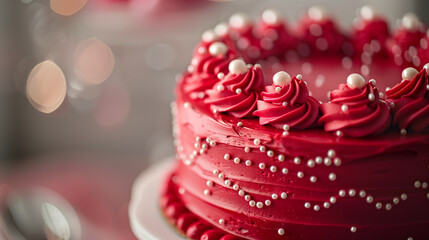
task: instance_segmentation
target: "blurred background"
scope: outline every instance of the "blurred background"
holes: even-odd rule
[[[274,7],[281,11],[289,23],[293,24],[308,7],[314,4],[321,5],[334,14],[343,29],[351,27],[357,9],[365,4],[372,6],[389,20],[393,29],[397,19],[407,12],[413,11],[428,23],[429,2],[423,0],[405,1],[400,0],[354,1],[331,0],[327,1],[243,0],[230,1],[210,0],[0,0],[0,239],[134,239],[128,224],[127,207],[132,183],[136,176],[149,165],[174,154],[171,127],[170,103],[174,98],[175,76],[186,68],[190,60],[193,48],[198,42],[202,33],[222,21],[227,21],[230,15],[237,11],[247,12],[256,18],[265,8]],[[42,219],[43,227],[28,226],[32,219]],[[41,204],[45,211],[29,214]],[[45,222],[53,216],[58,219],[54,225]],[[50,200],[52,204],[44,205],[46,199]]]

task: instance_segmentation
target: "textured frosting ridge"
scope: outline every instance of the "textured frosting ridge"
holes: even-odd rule
[[[389,127],[391,120],[390,112],[389,108],[385,102],[379,99],[379,95],[378,88],[372,83],[367,83],[362,89],[356,88],[351,88],[346,84],[340,84],[339,88],[330,93],[331,102],[322,104],[321,109],[323,114],[318,123],[324,124],[325,131],[332,132],[341,131],[344,135],[352,137],[362,137],[375,134],[378,134],[384,131]]]
[[[215,84],[213,88],[206,91],[208,97],[204,102],[210,105],[212,110],[223,113],[227,113],[235,117],[240,118],[251,117],[253,112],[256,108],[256,104],[259,97],[257,92],[262,87],[263,81],[263,75],[261,69],[255,65],[254,67],[250,67],[246,73],[240,74],[230,73],[224,77],[221,81]]]
[[[389,104],[392,104],[393,120],[393,124],[401,129],[405,129],[410,128],[414,131],[418,132],[427,129],[429,125],[429,110],[428,75],[426,69],[422,69],[412,80],[404,80],[391,89],[386,92],[387,97]]]
[[[279,86],[274,84],[270,86],[266,86],[264,91],[261,94],[262,100],[258,100],[257,105],[258,110],[254,112],[254,116],[259,116],[259,121],[261,125],[269,124],[278,128],[283,128],[286,123],[290,128],[301,129],[308,128],[315,124],[316,121],[319,114],[319,102],[314,98],[309,95],[306,83],[295,76],[288,86]],[[275,90],[280,88],[280,91]]]

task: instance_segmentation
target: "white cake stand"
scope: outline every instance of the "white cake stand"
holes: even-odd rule
[[[138,176],[134,183],[131,194],[131,199],[129,207],[129,217],[132,230],[137,238],[141,240],[181,240],[186,239],[170,226],[160,211],[159,202],[158,204],[160,190],[163,179],[170,169],[173,161],[171,157],[153,165]]]

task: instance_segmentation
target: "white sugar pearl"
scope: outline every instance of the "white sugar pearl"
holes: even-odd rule
[[[284,199],[288,198],[287,197],[287,193],[286,192],[282,192],[281,194],[281,198]]]
[[[402,71],[402,79],[405,80],[412,80],[418,73],[418,71],[414,68],[410,67],[405,69]]]
[[[272,194],[271,198],[272,196],[272,199],[276,200],[278,197],[278,195],[276,194]]]
[[[330,202],[331,204],[335,204],[336,203],[336,199],[333,195],[331,198],[330,196]]]
[[[274,156],[274,152],[272,150],[268,150],[267,153],[267,154],[269,157],[273,157]]]
[[[314,205],[313,209],[315,210],[313,211],[319,211],[320,210],[320,206],[318,205]]]
[[[222,91],[225,89],[223,85],[219,85],[216,87],[217,91],[221,92]]]
[[[273,9],[266,9],[262,14],[262,21],[270,25],[274,25],[278,24],[281,20],[280,14],[277,10]]]
[[[301,159],[299,157],[295,157],[293,161],[294,163],[298,165],[299,164],[301,163]]]
[[[352,74],[350,74],[347,78],[347,84],[349,87],[350,88],[357,88],[362,89],[365,85],[365,80],[360,74],[354,73]]]
[[[283,154],[279,154],[278,156],[278,160],[282,162],[286,159],[285,158]]]
[[[224,219],[220,219],[218,220],[219,224],[224,225],[225,224],[225,220]]]
[[[310,160],[312,159],[308,160],[307,165],[308,167],[312,168],[316,165],[315,164],[314,160]]]
[[[287,174],[288,173],[288,169],[287,168],[283,168],[282,171],[283,174]]]
[[[297,177],[299,178],[303,178],[304,177],[304,173],[300,171],[298,172],[297,173]]]
[[[202,36],[202,40],[205,42],[210,42],[218,40],[219,38],[213,30],[208,30],[204,32]]]
[[[309,18],[315,21],[322,21],[328,18],[328,14],[327,14],[326,10],[319,6],[313,6],[308,9],[308,14]]]
[[[257,208],[261,209],[263,207],[263,203],[261,202],[257,202],[256,204]]]
[[[245,194],[246,193],[242,190],[238,190],[240,191],[238,192],[239,196],[244,196]]]
[[[423,68],[426,70],[427,74],[429,74],[429,63],[426,63]]]
[[[246,166],[251,166],[252,163],[251,160],[246,160],[246,163],[245,161]]]
[[[239,160],[241,159],[237,157],[236,158],[235,157],[233,161],[235,162],[233,163],[239,164],[241,160]]]
[[[265,203],[266,206],[270,206],[271,205],[271,201],[270,200],[266,200]]]
[[[416,31],[419,29],[420,25],[420,21],[418,17],[413,13],[406,13],[403,17],[401,21],[403,27],[409,31]]]
[[[354,233],[358,230],[357,229],[355,226],[352,226],[350,229],[351,232]]]
[[[230,158],[230,154],[225,154],[224,157],[225,160],[229,160]]]
[[[230,62],[228,68],[230,73],[237,74],[242,74],[248,71],[246,64],[242,59],[235,59]]]
[[[251,22],[250,17],[245,13],[239,12],[241,13],[236,13],[230,17],[229,22],[230,26],[237,29],[241,29],[245,28],[249,26]]]
[[[223,56],[227,53],[228,49],[228,47],[222,42],[215,42],[211,44],[209,48],[209,53],[213,56]]]
[[[266,167],[265,163],[260,163],[259,166],[260,169],[264,169]]]
[[[325,207],[323,208],[329,208],[330,207],[330,203],[328,202],[324,202],[323,206]]]
[[[276,172],[277,171],[277,167],[275,166],[271,166],[270,169],[271,172]]]
[[[241,88],[237,88],[235,91],[237,95],[238,94],[242,93],[242,89]]]
[[[284,235],[285,234],[285,230],[283,228],[279,228],[281,229],[278,229],[278,234],[280,235]]]
[[[274,73],[273,79],[273,83],[276,85],[283,86],[287,86],[289,85],[291,81],[291,77],[290,76],[287,72],[283,71],[280,71],[275,74]]]
[[[252,207],[253,207],[257,204],[256,203],[254,200],[250,200],[252,201],[249,201],[249,205]]]
[[[223,22],[224,23],[220,23],[215,26],[214,31],[216,34],[216,35],[220,36],[224,36],[228,33],[229,29],[229,27],[227,23]]]
[[[363,19],[368,20],[372,20],[374,19],[376,15],[375,10],[371,7],[367,5],[364,5],[360,10],[360,15]]]
[[[250,201],[251,199],[250,195],[245,195],[245,197],[244,197],[246,201]]]
[[[253,143],[256,145],[259,145],[260,143],[260,139],[254,139]]]
[[[368,99],[371,101],[374,101],[375,99],[375,95],[373,93],[369,93],[368,95]]]
[[[344,104],[341,106],[341,111],[343,112],[347,112],[348,110],[348,106]]]
[[[334,173],[330,173],[329,176],[329,180],[334,181],[336,180],[336,174]]]
[[[334,158],[336,154],[335,150],[331,149],[329,151],[328,149],[327,156],[330,158]]]

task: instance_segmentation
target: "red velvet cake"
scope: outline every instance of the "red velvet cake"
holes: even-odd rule
[[[287,239],[394,239],[409,240],[429,239],[429,84],[428,80],[429,60],[427,26],[413,14],[406,14],[392,33],[384,18],[365,5],[361,10],[350,32],[341,32],[334,19],[323,8],[311,7],[294,28],[288,25],[275,10],[265,10],[258,21],[253,22],[244,14],[234,14],[228,23],[223,23],[204,33],[186,72],[178,78],[177,100],[173,105],[175,141],[177,149],[177,165],[167,180],[160,199],[160,204],[166,218],[187,238],[211,240],[254,239],[268,240]]]

